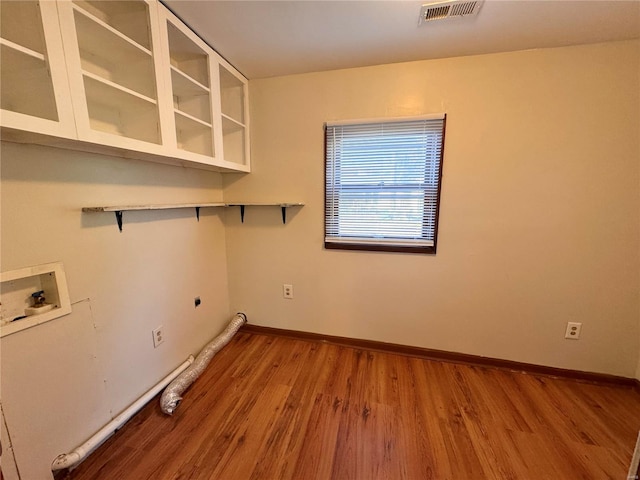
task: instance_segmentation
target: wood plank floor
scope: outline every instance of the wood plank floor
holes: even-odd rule
[[[339,346],[241,332],[216,356],[203,376],[192,386],[172,418],[161,413],[156,398],[66,478],[76,480],[122,479],[153,480],[219,479],[228,480],[257,479],[332,479],[341,480],[400,479],[421,480],[512,479],[589,480],[626,478],[640,422],[640,394],[630,387],[606,386],[360,350]]]

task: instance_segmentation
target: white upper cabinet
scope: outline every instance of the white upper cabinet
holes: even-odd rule
[[[61,137],[71,138],[75,137],[75,127],[62,45],[55,2],[19,1],[0,1],[0,97],[1,101],[0,120],[2,126],[20,131],[34,132]]]
[[[223,149],[225,161],[246,167],[248,172],[249,166],[248,102],[248,82],[225,61],[221,59],[218,68],[220,91],[221,116],[222,122]]]
[[[166,8],[162,7],[159,11],[164,60],[165,81],[171,96],[172,109],[162,117],[171,120],[172,142],[180,152],[178,156],[204,162],[213,162],[217,165],[237,171],[249,171],[248,134],[246,134],[247,82],[244,78]]]
[[[2,27],[1,32],[2,110],[0,120],[4,133],[33,132],[34,136],[6,135],[5,139],[63,146],[73,149],[88,150],[192,167],[225,171],[249,172],[247,81],[165,7],[155,0],[73,0],[11,1],[1,0]]]
[[[161,153],[163,140],[161,125],[159,101],[163,76],[159,59],[160,45],[159,30],[156,22],[158,3],[149,1],[125,1],[63,0],[58,2],[60,21],[74,109],[79,138],[86,141],[150,153]]]
[[[216,147],[220,142],[217,133],[219,129],[214,100],[218,95],[217,83],[212,74],[212,68],[216,63],[211,50],[205,43],[170,12],[165,8],[160,8],[160,31],[162,39],[165,81],[168,85],[167,91],[170,101],[170,109],[163,115],[170,127],[169,139],[166,144],[181,151],[181,156],[208,163],[222,159]]]

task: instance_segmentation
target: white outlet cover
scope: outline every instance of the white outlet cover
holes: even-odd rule
[[[152,331],[154,348],[156,348],[161,344],[164,342],[164,335],[163,328],[164,327],[160,326]]]
[[[288,299],[293,299],[294,297],[293,285],[291,284],[283,284],[283,298]]]
[[[565,339],[577,340],[580,338],[582,323],[576,322],[568,322],[565,333]]]

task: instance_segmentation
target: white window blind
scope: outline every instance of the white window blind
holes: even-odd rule
[[[445,116],[376,122],[326,124],[326,177],[325,244],[327,248],[356,248],[382,250],[416,250],[435,253]]]

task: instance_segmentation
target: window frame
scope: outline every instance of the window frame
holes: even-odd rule
[[[427,254],[436,255],[437,245],[441,196],[447,114],[433,114],[420,116],[366,119],[358,120],[332,121],[324,123],[324,249],[335,250],[366,251]],[[394,244],[387,240],[381,240],[376,244],[377,239],[373,237],[365,242],[359,243],[355,241],[327,241],[328,183],[328,155],[327,129],[334,126],[397,123],[423,120],[442,120],[442,137],[439,155],[436,197],[433,227],[433,245],[402,245]],[[422,212],[424,218],[427,202],[426,194]]]

